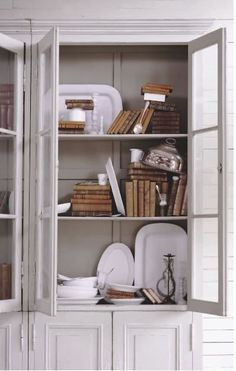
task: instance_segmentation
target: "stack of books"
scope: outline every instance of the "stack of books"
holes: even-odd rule
[[[157,102],[154,101],[150,102],[150,103],[149,107],[155,109],[153,110],[158,111],[171,112],[176,111],[176,109],[175,104],[171,103],[161,102]]]
[[[167,216],[186,216],[187,214],[187,174],[183,174],[179,176],[172,176],[172,182],[168,200]]]
[[[156,183],[160,183],[163,181],[167,182],[167,172],[158,169],[141,163],[142,162],[133,162],[129,164],[128,173],[130,179],[133,180],[146,180],[155,181]]]
[[[144,95],[144,100],[146,101],[150,101],[165,102],[166,99],[173,90],[173,88],[171,85],[152,83],[145,83],[141,88],[141,94]]]
[[[68,109],[79,108],[85,110],[93,110],[94,108],[94,103],[92,99],[68,99],[64,101],[67,108]]]
[[[180,133],[180,113],[178,112],[171,112],[161,111],[155,110],[151,119],[151,126],[152,134],[176,134]]]
[[[100,185],[96,182],[80,182],[76,184],[75,183],[73,191],[73,196],[71,200],[72,208],[72,216],[90,216],[94,217],[99,216],[112,216],[112,207],[111,188],[109,184],[105,185]]]
[[[135,292],[131,292],[120,290],[113,289],[109,287],[108,288],[106,291],[106,296],[107,298],[116,299],[131,299],[135,297]]]
[[[62,134],[84,134],[85,122],[73,121],[67,121],[61,120],[58,125],[59,133]]]
[[[0,191],[0,214],[7,213],[8,213],[9,209],[8,211],[8,204],[10,192],[8,191]]]
[[[13,130],[14,124],[14,85],[12,84],[0,84],[0,127],[3,128],[10,130]]]
[[[159,296],[154,289],[150,288],[143,288],[139,290],[138,289],[137,296],[146,298],[145,299],[145,303],[148,304],[161,304],[162,302],[162,298],[159,297]]]
[[[11,264],[6,263],[2,263],[1,265],[0,263],[0,300],[4,300],[12,298],[11,297]]]

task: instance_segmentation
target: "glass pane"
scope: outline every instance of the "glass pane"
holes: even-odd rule
[[[15,137],[10,137],[5,135],[5,137],[1,137],[0,144],[0,159],[1,157],[0,166],[0,214],[14,214],[15,212],[14,198],[15,192],[15,160],[14,162],[15,156]]]
[[[51,155],[51,138],[49,135],[45,135],[40,138],[40,143],[41,147],[40,149],[42,156],[41,160],[42,170],[40,178],[41,183],[42,181],[41,196],[41,210],[44,212],[49,213],[49,210],[45,210],[45,208],[51,207],[52,199],[51,194],[52,196],[52,188],[51,190],[52,184],[51,180],[52,178]]]
[[[192,249],[193,253],[192,258],[193,269],[192,276],[192,285],[193,299],[196,299],[208,301],[218,302],[218,220],[215,218],[205,218],[203,219],[195,219],[192,221],[193,225],[193,232]]]
[[[0,300],[10,299],[15,297],[15,292],[13,283],[14,281],[15,264],[14,253],[14,230],[15,222],[7,220],[0,220]]]
[[[51,261],[51,251],[49,248],[49,242],[51,239],[51,232],[52,228],[51,224],[51,220],[48,216],[40,220],[39,233],[40,231],[39,242],[39,248],[38,265],[41,271],[40,271],[38,283],[38,290],[37,297],[47,299],[50,297],[50,290],[51,278],[50,274],[51,270],[49,265]]]
[[[211,131],[206,133],[196,134],[193,139],[193,195],[194,199],[193,206],[193,214],[210,214],[218,212],[218,172],[217,168],[218,162],[218,135],[216,131]]]
[[[15,74],[15,58],[16,58],[15,54],[4,49],[0,47],[0,128],[11,130],[15,130],[14,119],[15,82],[16,81]]]
[[[41,56],[41,64],[40,69],[41,67],[41,82],[40,80],[42,96],[40,97],[41,101],[41,123],[40,130],[43,129],[48,129],[51,127],[52,123],[52,94],[51,83],[52,85],[51,78],[51,48],[48,48]]]
[[[193,114],[192,112],[193,128],[195,130],[218,125],[218,45],[217,44],[195,52],[193,55],[193,80],[192,84],[193,88]]]

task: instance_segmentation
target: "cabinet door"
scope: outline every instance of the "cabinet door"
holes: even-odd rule
[[[188,312],[187,313],[169,312],[121,312],[119,313],[114,313],[113,321],[113,369],[124,370],[167,370],[192,369],[192,355],[191,332],[192,314]]]
[[[23,135],[22,130],[23,124],[23,78],[24,56],[24,44],[7,36],[0,34],[0,312],[7,312],[21,310],[21,277],[22,235],[22,171]]]
[[[10,370],[15,369],[22,370],[27,369],[27,314],[22,312],[15,312],[17,313],[2,314],[0,317],[0,370]]]
[[[189,207],[188,211],[189,219],[188,227],[189,239],[189,255],[188,304],[190,310],[213,314],[222,315],[226,314],[226,257],[225,234],[225,152],[225,135],[224,131],[225,123],[225,29],[220,29],[193,41],[189,45],[189,176]]]
[[[57,131],[57,106],[58,84],[58,38],[56,29],[52,29],[38,44],[38,104],[37,141],[37,173],[36,177],[37,189],[37,206],[36,215],[37,221],[36,244],[36,306],[38,310],[51,315],[55,315],[56,309],[56,278],[57,256],[57,184],[58,162]]]
[[[34,350],[30,344],[30,369],[71,370],[112,370],[112,352],[111,348],[112,342],[112,322],[111,313],[85,312],[58,312],[56,317],[49,317],[40,313],[35,313],[33,334],[30,332],[30,343],[34,346]]]

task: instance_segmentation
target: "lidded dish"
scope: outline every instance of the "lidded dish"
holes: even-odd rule
[[[150,148],[145,154],[142,161],[145,165],[172,172],[179,173],[183,170],[183,160],[178,151],[175,145],[177,141],[173,138],[167,138],[165,141],[155,147]]]

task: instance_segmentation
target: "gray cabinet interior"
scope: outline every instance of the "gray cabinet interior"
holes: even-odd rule
[[[142,109],[144,105],[143,97],[141,93],[141,85],[147,82],[154,82],[171,84],[174,88],[173,92],[167,101],[176,104],[177,110],[181,112],[182,127],[184,132],[187,132],[187,82],[188,65],[187,46],[158,45],[99,46],[77,46],[60,46],[60,84],[108,84],[118,89],[121,95],[124,110]],[[58,273],[74,276],[94,275],[100,258],[106,247],[113,242],[122,242],[126,244],[134,251],[135,237],[139,229],[148,222],[143,220],[137,221],[108,221],[64,220],[58,220]],[[127,169],[130,158],[129,148],[141,148],[145,150],[157,144],[157,140],[136,140],[114,141],[110,140],[75,141],[59,140],[59,165],[58,194],[59,202],[69,202],[74,184],[81,179],[97,179],[97,173],[105,172],[105,167],[108,157],[111,157],[119,183],[124,203],[124,181],[127,177]],[[179,139],[177,145],[180,151],[186,150],[187,139]],[[182,226],[186,229],[186,221],[176,221],[175,223]]]

